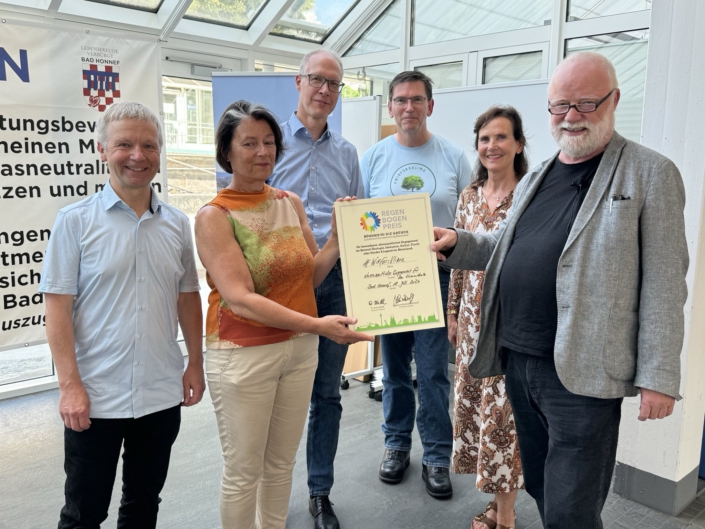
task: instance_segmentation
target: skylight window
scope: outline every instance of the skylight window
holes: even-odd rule
[[[163,0],[88,0],[93,2],[141,10],[156,13],[159,9]]]
[[[224,25],[247,29],[267,2],[267,0],[193,0],[193,1],[186,13],[184,18],[197,20]]]
[[[281,36],[318,43],[322,43],[325,39],[335,28],[342,19],[354,6],[358,0],[296,0],[286,13],[272,29],[271,34]]]

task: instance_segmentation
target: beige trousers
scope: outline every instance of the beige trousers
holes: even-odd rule
[[[276,344],[220,350],[208,349],[206,357],[206,370],[209,389],[215,410],[224,459],[220,506],[222,529],[284,529],[286,521],[296,454],[303,431],[318,361],[318,335],[305,335]]]

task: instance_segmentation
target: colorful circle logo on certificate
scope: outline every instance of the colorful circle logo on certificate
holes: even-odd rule
[[[373,232],[380,227],[380,220],[377,214],[373,212],[365,212],[360,218],[360,224],[365,231],[369,232]]]

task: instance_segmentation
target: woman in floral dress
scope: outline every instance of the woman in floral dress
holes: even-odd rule
[[[476,516],[472,523],[472,529],[511,529],[515,524],[514,505],[518,489],[524,486],[513,414],[506,393],[504,375],[475,380],[470,374],[468,367],[473,358],[480,327],[480,308],[485,271],[453,270],[449,290],[447,314],[449,340],[456,349],[454,435],[452,471],[459,474],[477,474],[476,486],[480,491],[495,495],[485,512]],[[480,233],[492,233],[506,217],[511,205],[515,186],[528,170],[528,162],[525,154],[526,142],[519,113],[510,106],[493,106],[477,118],[474,126],[475,142],[478,158],[475,168],[475,180],[461,194],[456,215],[456,227]]]

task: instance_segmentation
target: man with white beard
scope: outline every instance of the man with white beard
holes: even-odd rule
[[[614,129],[614,113],[620,97],[614,66],[600,54],[584,52],[569,57],[558,66],[549,85],[548,102],[551,130],[561,150],[520,181],[516,189],[512,209],[500,229],[487,236],[461,230],[435,228],[434,252],[451,268],[486,270],[481,310],[482,324],[470,373],[477,378],[506,373],[507,391],[514,413],[526,488],[536,501],[545,528],[598,529],[615,462],[622,398],[642,394],[638,420],[659,419],[669,416],[679,395],[680,367],[688,258],[684,227],[685,190],[677,167],[664,156],[620,136]]]

